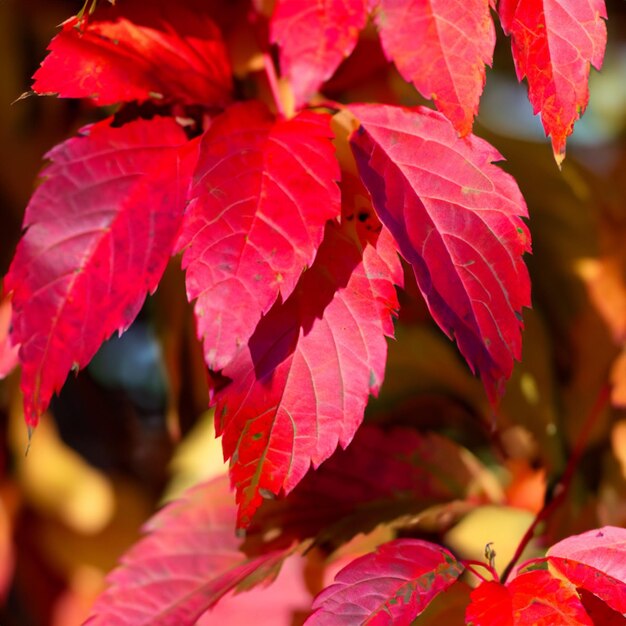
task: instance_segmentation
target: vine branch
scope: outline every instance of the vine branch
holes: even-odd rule
[[[574,474],[585,450],[592,429],[598,417],[607,404],[610,397],[610,386],[606,383],[601,389],[582,427],[571,455],[561,478],[553,490],[553,497],[546,502],[533,521],[521,540],[511,560],[503,572],[500,583],[505,583],[529,542],[533,539],[536,529],[540,523],[547,519],[563,502],[570,488]]]

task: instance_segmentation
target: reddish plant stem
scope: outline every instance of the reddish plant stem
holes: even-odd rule
[[[472,560],[463,560],[462,563],[466,569],[475,575],[483,581],[486,582],[487,580],[480,572],[475,569],[476,567],[480,567],[487,570],[491,575],[493,580],[497,581],[499,578],[497,572],[488,564],[480,561]]]
[[[554,496],[547,502],[539,512],[521,540],[511,560],[503,572],[500,583],[505,583],[529,542],[533,539],[536,529],[540,523],[547,519],[563,502],[570,488],[574,474],[585,450],[592,429],[598,417],[610,398],[610,386],[606,383],[601,389],[582,427],[561,479],[555,486],[553,492]]]
[[[276,72],[273,60],[269,52],[265,51],[263,54],[264,67],[269,86],[277,111],[283,118],[286,117],[286,113],[280,94]]]

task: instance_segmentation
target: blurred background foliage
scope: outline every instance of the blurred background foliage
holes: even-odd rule
[[[582,457],[565,501],[544,527],[543,539],[530,546],[529,555],[567,535],[605,524],[626,526],[626,108],[626,4],[608,0],[609,43],[602,73],[591,72],[591,104],[570,141],[562,172],[558,170],[538,119],[532,115],[525,88],[516,82],[508,43],[500,33],[475,132],[492,142],[508,160],[502,166],[515,176],[529,205],[534,254],[526,259],[532,275],[534,309],[525,312],[524,357],[516,369],[499,412],[492,413],[479,381],[473,378],[452,344],[435,328],[409,276],[381,397],[371,402],[366,419],[385,428],[400,425],[441,434],[456,442],[454,456],[476,459],[461,484],[464,498],[442,503],[400,528],[444,542],[466,558],[482,559],[485,543],[495,541],[497,567],[502,570],[580,440]],[[110,339],[87,369],[70,378],[35,433],[28,453],[16,371],[0,382],[0,625],[5,626],[73,626],[81,623],[117,559],[139,535],[141,524],[164,502],[201,478],[223,472],[220,444],[214,439],[201,353],[197,344],[177,260],[130,330],[121,338]],[[102,114],[85,102],[30,97],[12,104],[26,89],[58,24],[82,7],[81,0],[4,0],[0,5],[0,270],[5,275],[20,234],[22,216],[47,150]],[[271,593],[258,592],[225,601],[210,619],[234,624],[254,610],[256,623],[298,624],[306,613],[312,593],[347,561],[390,536],[392,525],[358,537],[331,555],[313,549],[304,560],[290,560]],[[418,104],[422,100],[384,59],[373,29],[367,28],[355,52],[328,83],[325,94],[336,99]],[[237,73],[253,85],[259,57],[241,25],[227,33]],[[418,623],[450,623],[461,614],[468,591],[460,586],[434,603]],[[444,475],[453,459],[433,460],[430,471]],[[9,324],[0,308],[0,335]],[[610,384],[610,401],[597,401]]]

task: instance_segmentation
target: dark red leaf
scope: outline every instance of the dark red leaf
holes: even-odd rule
[[[271,40],[280,46],[280,65],[282,74],[288,78],[294,94],[297,107],[304,105],[326,80],[331,77],[343,59],[350,55],[356,44],[359,33],[365,24],[367,15],[366,0],[312,0],[306,3],[299,0],[278,0],[271,22]]]
[[[491,400],[495,402],[512,370],[514,361],[521,357],[521,308],[530,305],[530,281],[521,255],[530,250],[530,235],[520,216],[527,216],[525,203],[513,178],[492,163],[502,158],[497,151],[483,140],[472,135],[461,139],[445,117],[424,107],[412,110],[382,105],[354,105],[349,108],[363,125],[350,139],[361,176],[369,191],[378,216],[395,237],[402,255],[412,264],[419,287],[435,320],[448,336],[455,338],[459,348],[473,370],[478,370]]]
[[[551,136],[554,155],[559,164],[564,159],[566,139],[572,132],[575,123],[585,110],[589,99],[588,82],[590,63],[599,70],[602,64],[606,42],[606,28],[603,18],[607,17],[604,0],[499,0],[498,10],[504,32],[511,35],[513,56],[519,81],[527,77],[529,92],[529,98],[535,113],[540,113],[546,134]]]
[[[286,300],[293,290],[304,269],[312,263],[323,236],[326,221],[339,215],[341,199],[337,184],[340,174],[331,139],[329,115],[304,112],[287,121],[276,121],[262,104],[252,102],[233,106],[214,121],[202,140],[192,195],[194,199],[186,214],[178,248],[184,248],[183,265],[186,270],[187,293],[190,300],[198,298],[195,306],[198,334],[203,339],[206,363],[213,370],[222,370],[248,341],[262,315],[270,309],[279,294]]]
[[[353,626],[357,624],[383,626],[408,626],[426,607],[435,596],[449,587],[463,571],[463,566],[444,548],[424,541],[412,539],[399,539],[382,545],[374,552],[358,558],[338,573],[333,584],[318,595],[313,604],[314,613],[305,621],[306,626]]]
[[[281,541],[316,537],[322,544],[326,538],[335,542],[349,539],[358,532],[368,532],[378,524],[401,514],[416,513],[433,504],[467,498],[471,488],[476,496],[482,466],[467,450],[447,439],[433,433],[421,434],[410,428],[399,428],[386,432],[375,426],[364,424],[359,429],[347,450],[339,450],[317,470],[309,472],[298,486],[286,498],[264,503],[254,516],[248,535],[272,536],[280,534]]]
[[[149,535],[133,546],[122,559],[121,566],[108,576],[110,586],[98,599],[86,624],[93,626],[136,626],[141,625],[178,626],[191,625],[223,596],[230,591],[273,580],[285,558],[293,551],[292,546],[250,559],[238,550],[238,541],[234,532],[236,509],[227,479],[223,476],[187,491],[181,499],[170,504],[149,521],[145,529]]]
[[[491,581],[481,583],[471,594],[472,601],[466,612],[466,622],[472,626],[551,626],[555,625],[566,626],[593,625],[582,604],[574,586],[554,577],[547,570],[535,570],[519,575],[505,585]]]
[[[488,0],[468,0],[464,2],[451,2],[447,0],[379,0],[379,11],[376,18],[383,48],[388,58],[392,60],[405,80],[412,82],[425,98],[433,99],[438,109],[450,120],[461,135],[467,135],[471,130],[485,82],[485,64],[491,65],[495,43],[495,29],[491,18]]]
[[[248,345],[222,373],[233,381],[217,393],[216,415],[218,434],[222,434],[225,457],[231,459],[231,478],[237,489],[237,500],[240,506],[238,524],[245,527],[265,496],[291,491],[305,475],[311,464],[317,466],[331,455],[338,445],[347,446],[361,422],[369,393],[376,394],[383,380],[386,357],[386,337],[393,334],[392,311],[398,307],[393,284],[403,280],[397,254],[388,234],[381,234],[376,247],[369,245],[362,249],[349,223],[341,227],[331,221],[313,265],[303,276],[292,296],[284,304],[279,303],[262,319]]]
[[[583,588],[578,588],[578,592],[582,603],[586,611],[595,625],[608,626],[626,626],[626,616],[622,613],[611,609],[608,605],[595,595]]]
[[[40,414],[46,409],[53,393],[60,390],[70,369],[86,366],[103,341],[116,330],[123,331],[131,324],[142,305],[147,293],[155,290],[171,254],[182,217],[196,154],[196,143],[189,144],[182,129],[171,119],[155,118],[150,121],[140,120],[119,128],[111,128],[108,120],[83,129],[78,137],[62,143],[48,153],[51,164],[43,171],[44,181],[36,190],[26,210],[23,227],[28,229],[19,244],[5,281],[6,290],[13,290],[13,342],[21,344],[20,352],[26,421],[35,426]]]
[[[168,0],[122,0],[114,6],[102,2],[93,15],[82,20],[71,18],[62,25],[62,30],[50,43],[48,55],[34,76],[33,90],[39,94],[57,94],[62,97],[92,98],[99,106],[124,101],[143,101],[152,99],[210,106],[223,105],[229,100],[231,87],[231,71],[226,49],[219,30],[211,18],[202,0],[183,0],[175,3]]]

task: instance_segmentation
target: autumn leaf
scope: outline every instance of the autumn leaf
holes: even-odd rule
[[[232,382],[216,392],[216,427],[222,436],[225,457],[231,459],[231,478],[237,490],[239,509],[238,526],[249,526],[251,516],[265,497],[290,492],[305,475],[311,464],[316,467],[333,453],[337,445],[347,446],[361,422],[369,394],[378,392],[383,379],[386,356],[386,337],[393,334],[392,312],[398,307],[393,283],[401,284],[402,276],[395,249],[389,237],[381,233],[375,249],[371,244],[362,249],[348,223],[341,227],[330,221],[313,265],[302,277],[292,296],[284,304],[278,302],[260,322],[248,344],[221,373]]]
[[[276,121],[263,104],[253,102],[233,106],[214,120],[202,140],[198,164],[191,193],[192,201],[185,217],[178,248],[184,248],[183,264],[189,300],[198,299],[195,306],[198,334],[204,343],[206,364],[215,371],[224,368],[248,341],[262,315],[268,312],[279,294],[285,301],[293,290],[303,270],[312,263],[323,236],[326,221],[339,215],[341,199],[337,184],[340,174],[334,155],[328,115],[304,112],[290,120]]]
[[[279,536],[281,542],[314,537],[319,543],[326,545],[348,540],[358,532],[368,532],[381,522],[391,521],[394,517],[409,514],[413,515],[434,504],[479,497],[487,490],[480,478],[485,469],[466,449],[435,433],[421,434],[410,428],[397,428],[387,431],[371,424],[362,424],[350,445],[344,450],[338,450],[315,471],[310,471],[288,496],[277,500],[264,502],[254,516],[247,533],[251,539],[257,536]]]
[[[565,157],[566,139],[573,131],[574,124],[586,109],[589,97],[588,83],[590,64],[599,70],[602,65],[606,42],[606,27],[604,21],[607,16],[604,0],[499,0],[498,10],[503,30],[510,36],[518,80],[527,78],[530,101],[535,114],[540,113],[545,132],[551,137],[554,156],[559,165]]]
[[[547,570],[534,570],[518,576],[504,586],[494,581],[482,582],[471,594],[471,601],[466,612],[466,623],[472,626],[545,626],[556,624],[564,626],[594,625],[587,614],[573,585],[554,577]]]
[[[411,263],[420,289],[435,320],[448,336],[456,339],[459,349],[473,370],[478,370],[491,401],[495,403],[512,371],[514,360],[521,358],[521,308],[530,305],[530,281],[521,255],[530,250],[530,235],[521,217],[527,214],[526,206],[514,179],[492,163],[502,158],[497,151],[483,140],[472,135],[459,139],[451,124],[440,114],[424,108],[412,110],[383,105],[350,105],[350,109],[361,123],[361,128],[352,135],[351,142],[362,179],[369,191],[379,218],[392,233],[404,258]]]
[[[489,8],[489,0],[470,0],[462,3],[445,0],[379,0],[376,18],[383,48],[387,57],[394,62],[398,70],[405,80],[412,82],[425,98],[434,100],[436,106],[452,123],[461,135],[467,135],[471,130],[485,82],[485,64],[491,65],[495,43],[495,31]]]
[[[365,24],[367,15],[366,0],[314,0],[310,2],[301,2],[301,0],[278,0],[271,20],[270,31],[271,41],[279,45],[281,74],[288,79],[294,94],[296,106],[303,106],[325,81],[330,78],[343,59],[349,55],[356,45],[359,33]]]
[[[166,507],[152,518],[144,529],[147,535],[132,548],[122,559],[121,565],[108,576],[109,587],[96,601],[91,616],[85,624],[91,626],[136,626],[140,624],[158,624],[162,626],[176,626],[193,623],[227,593],[239,588],[249,588],[257,584],[271,582],[279,570],[282,563],[293,551],[293,547],[284,548],[250,559],[240,552],[233,528],[236,514],[236,508],[225,475],[188,490],[181,498]]]
[[[44,180],[34,193],[25,213],[24,224],[25,231],[5,280],[6,291],[13,291],[13,343],[21,344],[19,356],[22,367],[22,387],[26,421],[33,427],[47,406],[53,393],[59,391],[70,369],[86,366],[104,341],[116,330],[123,331],[130,325],[143,304],[146,294],[155,290],[171,254],[184,209],[191,173],[196,157],[195,143],[188,144],[184,131],[171,119],[155,118],[151,121],[139,120],[120,128],[110,127],[110,119],[82,129],[79,135],[57,146],[46,155],[52,161],[43,172]]]
[[[316,598],[313,605],[314,613],[305,621],[305,626],[353,626],[357,624],[375,624],[379,626],[409,626],[413,621],[427,606],[434,597],[449,587],[463,571],[463,567],[446,549],[422,540],[410,539],[398,539],[382,545],[373,553],[368,554],[355,560],[337,574],[334,584],[322,591]]]
[[[167,0],[153,0],[148,3],[137,0],[125,0],[112,6],[107,3],[100,5],[92,16],[80,19],[73,17],[63,23],[61,32],[50,42],[49,53],[34,76],[33,91],[41,95],[52,94],[72,98],[91,98],[100,106],[119,102],[152,100],[209,106],[223,106],[229,100],[232,83],[231,71],[226,49],[217,26],[200,0],[184,0],[175,4]]]
[[[472,600],[466,611],[467,623],[476,626],[502,626],[547,624],[594,624],[586,610],[588,604],[604,615],[612,614],[611,609],[618,613],[626,613],[626,569],[624,556],[626,552],[626,530],[613,527],[605,527],[564,539],[550,548],[545,559],[534,559],[534,567],[548,564],[549,568],[524,571],[524,564],[520,569],[521,573],[504,584],[494,581],[483,582],[471,594]],[[596,600],[583,602],[581,590],[594,596]],[[608,605],[608,610],[596,605],[602,601]]]

